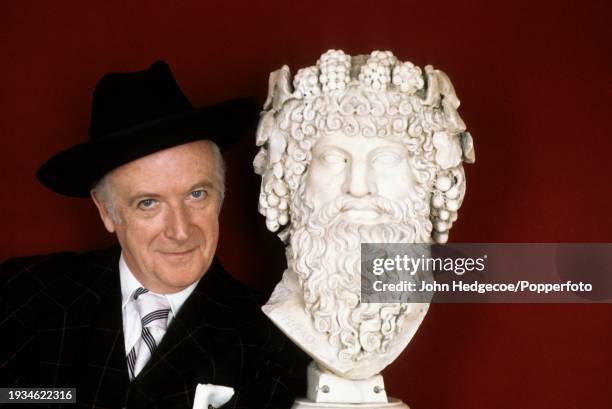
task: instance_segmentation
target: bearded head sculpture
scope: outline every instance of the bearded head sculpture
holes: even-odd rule
[[[475,159],[472,140],[457,112],[459,103],[450,80],[443,72],[426,65],[424,71],[411,63],[399,61],[390,51],[375,51],[366,56],[350,56],[339,50],[330,50],[322,55],[315,66],[300,69],[293,79],[287,65],[270,75],[269,92],[257,133],[257,145],[261,147],[254,161],[255,171],[262,176],[259,210],[266,218],[267,229],[277,233],[286,246],[288,267],[264,309],[268,316],[324,369],[344,378],[363,379],[376,374],[395,359],[411,339],[427,312],[428,304],[390,303],[360,304],[360,243],[445,243],[465,193],[465,180],[462,162],[472,163]]]

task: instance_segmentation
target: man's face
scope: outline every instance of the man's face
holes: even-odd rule
[[[348,136],[341,132],[337,131],[320,137],[313,150],[312,159],[306,179],[306,198],[316,211],[342,196],[348,200],[341,210],[343,220],[361,224],[375,224],[387,221],[387,216],[380,208],[373,206],[370,200],[378,197],[398,203],[408,200],[415,185],[415,180],[408,160],[409,156],[406,147],[395,137],[374,137]]]
[[[219,232],[218,217],[220,209],[220,183],[217,179],[215,157],[208,142],[198,141],[167,149],[139,159],[117,168],[107,175],[107,181],[116,210],[117,218],[112,218],[99,202],[95,199],[107,229],[117,234],[127,265],[142,285],[152,291],[160,293],[172,293],[182,290],[200,278],[210,267],[217,245]]]

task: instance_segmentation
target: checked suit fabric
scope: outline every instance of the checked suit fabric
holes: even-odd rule
[[[170,323],[165,334],[140,372],[130,380],[122,319],[122,300],[118,268],[120,248],[114,247],[105,251],[81,254],[63,253],[14,259],[0,264],[0,334],[3,346],[0,350],[0,387],[76,387],[76,404],[37,404],[37,407],[70,408],[92,408],[165,409],[192,408],[197,384],[213,384],[233,387],[237,393],[222,408],[282,409],[291,407],[296,395],[303,393],[305,369],[309,359],[274,326],[261,311],[259,301],[251,290],[231,277],[216,260]]]

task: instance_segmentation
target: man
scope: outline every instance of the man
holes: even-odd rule
[[[474,162],[472,140],[457,112],[459,103],[449,79],[444,73],[427,65],[425,72],[411,63],[399,61],[390,51],[374,51],[369,55],[352,57],[339,50],[330,50],[322,55],[315,66],[300,69],[293,79],[287,66],[271,74],[269,93],[257,134],[260,151],[254,162],[256,172],[262,176],[260,210],[266,217],[267,227],[273,232],[285,226],[279,235],[287,245],[288,268],[264,309],[267,315],[326,371],[347,379],[366,379],[377,374],[400,354],[412,337],[426,314],[428,305],[421,303],[361,303],[361,243],[445,243],[465,193],[465,181],[462,162]]]
[[[254,124],[258,111],[251,100],[234,100],[206,108],[194,109],[178,87],[166,63],[156,62],[149,69],[136,73],[109,74],[102,78],[94,92],[89,141],[58,153],[41,167],[37,176],[44,185],[63,195],[92,198],[106,228],[117,236],[120,247],[89,254],[65,253],[12,260],[2,265],[0,332],[4,341],[0,372],[0,387],[76,387],[77,406],[103,408],[192,408],[198,384],[209,384],[202,393],[223,394],[213,403],[230,408],[288,408],[293,400],[293,392],[287,383],[289,368],[300,363],[300,355],[262,314],[253,292],[229,276],[214,257],[219,233],[218,218],[224,196],[224,171],[220,149],[226,148]]]

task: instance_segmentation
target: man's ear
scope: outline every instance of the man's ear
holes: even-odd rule
[[[98,198],[96,194],[93,190],[89,192],[93,201],[97,208],[102,221],[105,227],[110,233],[114,233],[116,229],[115,228],[115,222],[113,218],[110,214],[103,201],[101,201],[99,197]]]

